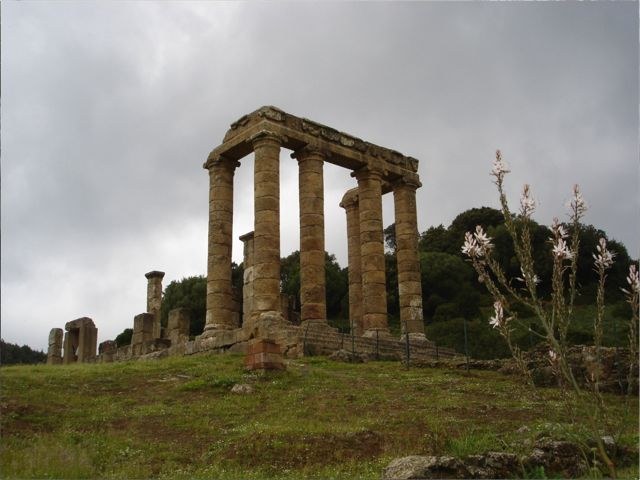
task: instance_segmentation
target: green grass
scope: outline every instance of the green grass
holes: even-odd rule
[[[247,374],[242,368],[242,357],[234,355],[173,357],[162,361],[50,367],[44,365],[0,368],[2,446],[0,450],[0,477],[5,478],[215,478],[225,479],[290,478],[380,478],[381,470],[395,457],[416,454],[441,454],[464,455],[496,450],[528,453],[525,443],[544,433],[580,435],[584,426],[565,415],[560,391],[553,389],[530,389],[513,378],[492,372],[463,372],[435,369],[405,369],[397,362],[354,364],[333,363],[319,356],[292,361],[286,372],[264,375]],[[633,446],[637,440],[637,398],[631,407],[631,419],[623,423],[622,439]],[[612,405],[612,418],[625,418],[624,399],[606,396]],[[255,392],[246,396],[229,392],[235,383],[252,383]],[[524,424],[531,428],[526,434],[516,432]]]

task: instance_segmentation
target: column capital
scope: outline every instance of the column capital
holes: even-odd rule
[[[378,167],[368,165],[355,170],[351,173],[351,177],[356,178],[359,182],[360,180],[373,179],[382,180],[384,173],[383,169]]]
[[[258,132],[251,136],[248,140],[253,146],[255,148],[266,142],[274,143],[280,146],[287,141],[286,136],[277,133],[270,130],[265,129]]]
[[[206,169],[210,170],[214,167],[221,167],[229,169],[233,172],[236,168],[240,166],[240,162],[236,160],[227,158],[221,155],[213,157],[209,157],[203,166]]]
[[[305,160],[309,158],[315,157],[319,157],[319,159],[324,161],[328,157],[328,153],[321,148],[310,145],[306,145],[298,149],[293,152],[290,157],[299,161]]]
[[[165,273],[166,272],[157,271],[153,270],[155,271],[151,271],[145,274],[145,276],[147,279],[158,278],[162,279],[164,277]]]
[[[346,210],[347,209],[354,208],[358,206],[359,198],[359,193],[358,188],[354,188],[347,191],[344,195],[339,205]]]
[[[397,180],[392,183],[392,189],[394,190],[402,188],[408,188],[414,190],[414,191],[421,187],[422,187],[422,183],[416,178],[404,176]]]

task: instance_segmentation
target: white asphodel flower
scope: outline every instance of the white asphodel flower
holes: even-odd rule
[[[640,273],[637,269],[635,264],[631,264],[629,267],[629,273],[626,279],[631,291],[625,290],[627,289],[622,289],[622,291],[628,294],[633,293],[640,294]]]
[[[481,247],[491,248],[491,239],[484,231],[482,227],[483,226],[477,225],[475,231],[474,236],[476,240]]]
[[[502,327],[506,323],[511,319],[511,317],[505,318],[504,313],[503,307],[500,301],[496,301],[494,304],[494,316],[490,317],[489,324],[494,328]]]
[[[607,244],[605,238],[600,238],[597,247],[597,254],[593,254],[594,262],[596,267],[604,269],[610,268],[613,264],[613,259],[615,254],[607,249]]]
[[[491,238],[486,235],[481,226],[477,225],[475,233],[467,232],[465,234],[465,240],[461,249],[462,253],[472,258],[480,258],[486,255],[492,247]]]
[[[523,191],[520,200],[520,211],[522,216],[526,218],[530,218],[533,212],[535,211],[536,203],[533,197],[532,197],[529,184],[524,184]]]
[[[553,350],[549,350],[548,354],[549,356],[551,361],[554,362],[558,359],[558,354]]]
[[[518,280],[524,283],[526,283],[525,276],[526,278],[526,276],[522,267],[522,265],[520,268],[522,276],[523,277],[516,277],[516,280]],[[539,277],[535,274],[533,274],[533,278],[532,279],[534,284],[536,284],[536,285],[540,283],[540,281]]]
[[[555,257],[561,260],[566,259],[571,259],[573,256],[573,254],[563,238],[558,238],[554,243],[552,252]]]
[[[556,216],[555,218],[554,216],[553,221],[551,228],[555,238],[566,238],[568,234],[564,227],[560,224],[559,220]]]
[[[505,174],[511,172],[507,167],[507,165],[503,162],[501,152],[500,150],[496,150],[496,154],[491,173],[492,176],[495,176],[498,182],[501,182]]]
[[[583,216],[587,210],[588,206],[581,193],[579,185],[575,184],[573,188],[573,196],[568,205],[571,211],[570,217],[573,221],[577,220]]]
[[[461,249],[462,253],[468,256],[473,258],[478,256],[480,250],[476,240],[470,232],[465,232],[465,240]]]

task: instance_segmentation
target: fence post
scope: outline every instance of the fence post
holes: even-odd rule
[[[376,360],[379,360],[379,332],[377,328],[376,331]]]
[[[467,331],[466,318],[463,318],[464,341],[464,345],[466,362],[466,370],[468,373],[469,369],[469,357],[468,350]]]
[[[410,342],[409,333],[407,332],[406,325],[405,326],[405,336],[406,356],[406,368],[409,369],[410,365]]]
[[[303,356],[307,356],[307,336],[309,325],[309,323],[307,323],[304,334],[303,341]]]

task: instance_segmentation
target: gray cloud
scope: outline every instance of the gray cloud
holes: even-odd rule
[[[119,334],[145,306],[145,271],[165,269],[167,281],[206,272],[207,177],[201,165],[209,151],[220,143],[230,122],[262,105],[270,104],[419,158],[423,188],[418,192],[420,230],[449,221],[466,208],[498,204],[488,173],[494,149],[501,147],[513,171],[507,191],[516,203],[522,183],[530,183],[541,204],[535,218],[545,223],[560,215],[573,183],[580,183],[591,207],[587,220],[627,245],[632,256],[639,256],[638,206],[638,3],[204,3],[2,3],[2,329],[5,340],[44,348],[49,329],[81,315],[91,316],[98,324],[100,341]],[[325,171],[327,248],[346,264],[345,215],[337,205],[345,190],[356,184],[347,171],[328,165]],[[298,248],[297,163],[282,152],[282,255]],[[234,237],[252,229],[252,158],[245,158],[236,173]],[[385,224],[393,222],[393,199],[384,197]],[[239,262],[242,248],[235,242],[234,258]]]

